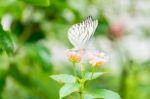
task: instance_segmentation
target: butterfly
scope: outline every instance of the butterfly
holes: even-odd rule
[[[89,16],[86,18],[80,23],[74,25],[69,28],[68,33],[68,38],[71,43],[74,47],[74,48],[79,49],[83,49],[87,43],[93,35],[98,25],[98,20],[95,20],[91,17],[93,16]]]

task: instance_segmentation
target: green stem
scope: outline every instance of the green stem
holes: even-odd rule
[[[82,63],[81,68],[81,76],[83,80],[84,78],[84,74],[85,70],[84,69],[84,65]]]
[[[84,88],[85,84],[84,75],[85,70],[84,72],[84,65],[82,63],[81,67],[82,65],[81,69],[81,73],[80,86],[80,99],[84,99]]]
[[[71,64],[73,64],[73,68],[74,76],[76,77],[77,76],[76,71],[76,66],[74,62]]]
[[[84,89],[85,83],[84,79],[81,79],[80,84],[80,99],[84,99]]]
[[[95,71],[95,67],[93,67],[92,70],[91,80],[93,77],[93,75]]]

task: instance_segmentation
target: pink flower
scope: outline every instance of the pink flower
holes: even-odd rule
[[[94,52],[90,52],[88,53],[89,63],[93,65],[92,66],[96,67],[102,65],[108,61],[108,55],[107,57],[106,53],[97,51],[92,51]]]
[[[71,62],[76,63],[80,62],[81,59],[83,55],[83,51],[81,50],[73,49],[70,49],[66,50],[66,53],[68,58]]]

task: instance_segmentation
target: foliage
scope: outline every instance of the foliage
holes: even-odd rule
[[[50,2],[50,0],[23,0],[24,2],[29,3],[34,5],[45,6],[49,6]]]
[[[82,86],[82,82],[86,83],[87,81],[95,79],[99,77],[103,74],[102,72],[98,72],[94,73],[92,78],[91,79],[92,73],[87,72],[87,74],[86,72],[83,78],[77,78],[76,81],[75,80],[76,77],[75,77],[71,75],[66,74],[54,75],[50,76],[51,78],[55,80],[59,83],[62,84],[62,82],[64,83],[59,92],[59,95],[60,99],[64,98],[64,97],[68,96],[74,92],[80,93],[81,90],[80,89]],[[102,89],[86,89],[84,95],[86,96],[84,96],[85,98],[83,99],[93,99],[97,98],[112,99],[121,99],[119,95],[116,93],[108,90]]]
[[[9,54],[13,53],[14,47],[11,35],[9,31],[4,31],[1,25],[0,26],[0,40],[1,38],[0,43],[0,52],[1,54],[4,50],[5,51]]]
[[[77,23],[82,19],[90,15],[98,19],[99,24],[94,36],[92,44],[93,47],[99,49],[109,52],[111,61],[104,68],[100,68],[100,71],[106,71],[105,76],[99,79],[99,76],[103,75],[103,72],[96,72],[90,80],[91,72],[87,64],[87,70],[84,76],[86,93],[84,98],[89,99],[95,97],[102,97],[109,98],[113,97],[118,98],[117,94],[111,91],[105,89],[109,89],[119,93],[122,99],[149,99],[150,95],[150,81],[149,77],[150,73],[149,48],[149,38],[150,34],[149,23],[149,0],[144,0],[140,1],[136,0],[131,1],[127,0],[116,0],[115,3],[111,0],[41,0],[0,0],[0,99],[59,99],[59,91],[60,87],[65,90],[62,97],[71,99],[74,98],[79,98],[77,89],[81,86],[76,85],[72,87],[71,83],[79,83],[79,79],[81,79],[81,75],[77,73],[80,77],[78,79],[72,75],[65,74],[63,72],[72,74],[69,64],[60,52],[66,47],[71,47],[71,45],[68,41],[66,34],[70,25]],[[114,30],[119,28],[113,25],[120,23],[124,26],[124,31],[119,34]],[[64,89],[66,83],[72,89],[69,91],[65,88]],[[49,79],[49,75],[53,74],[59,74],[52,77],[55,80]],[[10,24],[9,29],[5,29],[4,26]],[[59,86],[54,80],[60,83]],[[55,57],[56,53],[60,55]],[[104,97],[108,95],[112,97]],[[61,59],[61,62],[57,61]],[[61,75],[60,72],[64,74]]]

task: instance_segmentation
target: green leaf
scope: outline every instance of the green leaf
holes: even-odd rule
[[[27,3],[28,3],[39,6],[49,6],[50,4],[50,0],[22,0]]]
[[[76,78],[74,76],[66,74],[61,74],[57,75],[52,75],[49,77],[55,80],[60,83],[75,83],[76,82]]]
[[[23,74],[18,68],[17,64],[15,63],[11,63],[10,65],[9,72],[8,70],[9,75],[15,79],[17,81],[19,81],[17,82],[26,87],[30,87],[31,88],[35,87],[35,83],[33,81],[30,77],[32,75],[27,74]]]
[[[0,6],[2,7],[3,6],[7,6],[12,4],[15,3],[15,0],[0,0]]]
[[[7,72],[3,70],[0,70],[0,99],[2,99],[2,95],[5,87],[6,82]]]
[[[85,94],[85,98],[83,99],[95,99],[93,98],[95,97],[90,94]]]
[[[97,78],[104,74],[104,72],[97,72],[93,73],[93,77],[92,75],[92,72],[86,72],[84,78],[86,80],[92,80]]]
[[[77,92],[79,89],[80,85],[76,83],[71,83],[73,84],[65,84],[60,90],[59,95],[60,99],[61,99],[69,95],[74,92]]]
[[[93,90],[89,90],[85,96],[88,97],[86,96],[91,97],[89,99],[101,98],[104,99],[121,99],[121,98],[118,93],[108,90],[104,89],[91,89]]]
[[[4,31],[1,25],[0,26],[0,52],[1,54],[4,50],[5,52],[6,50],[7,54],[12,54],[14,49],[14,47],[12,39],[9,31]]]
[[[96,32],[97,32],[95,36],[98,35],[106,35],[106,34],[108,31],[109,23],[107,17],[103,14],[102,13],[99,17],[99,21],[101,24],[100,26],[99,24],[96,30]]]
[[[29,59],[29,61],[36,63],[38,63],[40,66],[41,64],[41,66],[44,71],[48,71],[51,70],[52,66],[52,61],[51,63],[52,58],[51,60],[51,54],[48,48],[42,44],[38,43],[34,44],[36,43],[32,43],[27,45],[28,51],[28,55],[27,59]]]

